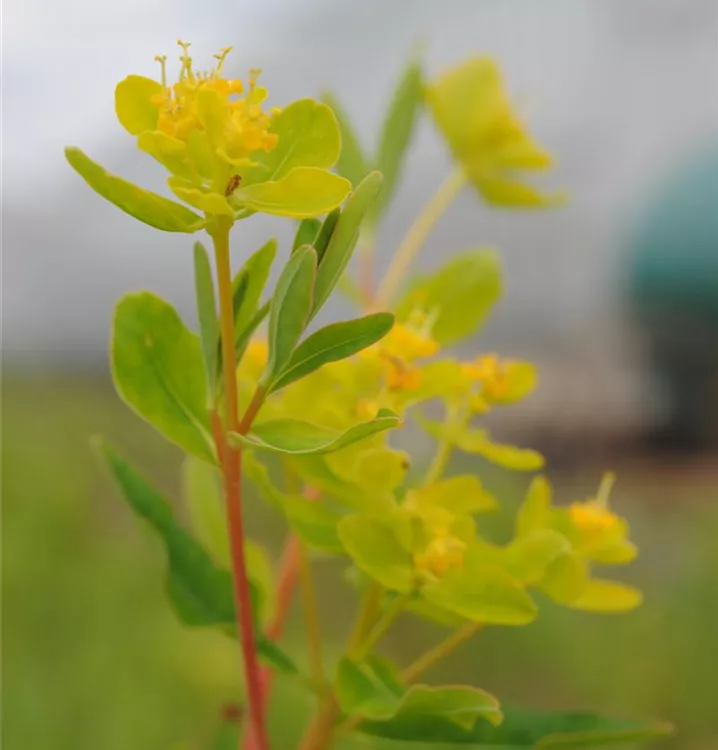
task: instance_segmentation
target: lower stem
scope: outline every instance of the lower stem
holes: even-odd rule
[[[261,398],[255,399],[240,425],[238,411],[238,399],[234,348],[235,344],[231,273],[229,250],[229,231],[231,224],[222,222],[218,225],[213,235],[217,268],[220,309],[220,320],[225,402],[225,435],[216,434],[217,452],[221,460],[224,477],[227,518],[233,574],[235,602],[240,643],[242,651],[249,712],[249,720],[257,750],[269,750],[264,717],[261,674],[257,654],[250,588],[245,555],[244,532],[241,502],[241,451],[229,444],[226,435],[232,432],[246,431],[261,403]]]

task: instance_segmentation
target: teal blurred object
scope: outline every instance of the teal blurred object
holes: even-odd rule
[[[718,147],[702,148],[653,198],[634,235],[631,259],[629,298],[633,310],[648,339],[655,374],[664,383],[670,404],[661,434],[675,447],[700,447],[718,440]]]

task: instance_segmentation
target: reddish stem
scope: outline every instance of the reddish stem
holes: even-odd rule
[[[227,435],[231,432],[247,432],[264,398],[263,390],[258,389],[243,419],[239,422],[236,372],[233,297],[229,251],[229,229],[232,222],[219,222],[213,237],[215,248],[220,309],[220,319],[225,405],[224,435],[218,416],[212,419],[217,452],[224,474],[227,519],[233,574],[236,614],[243,659],[250,720],[258,750],[269,750],[264,718],[261,677],[257,653],[250,589],[245,554],[245,543],[241,501],[241,451],[228,442]]]

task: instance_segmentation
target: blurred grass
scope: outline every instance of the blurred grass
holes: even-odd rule
[[[120,403],[103,379],[77,376],[48,379],[6,375],[3,385],[2,495],[3,746],[12,750],[161,750],[189,737],[199,744],[210,735],[219,705],[237,698],[238,655],[233,645],[214,633],[184,630],[176,623],[163,598],[163,555],[147,530],[135,523],[96,462],[87,439],[96,432],[107,436],[169,493],[176,495],[180,453],[164,443]],[[708,750],[718,747],[718,477],[671,476],[670,472],[644,470],[622,474],[614,498],[631,520],[642,554],[625,576],[645,589],[646,605],[628,617],[599,617],[568,612],[546,604],[537,623],[528,629],[490,629],[428,675],[429,679],[477,682],[506,700],[541,707],[588,707],[636,717],[660,717],[676,724],[681,732],[660,747],[675,750]],[[324,562],[319,567],[324,628],[330,641],[338,644],[354,611],[339,567]],[[443,636],[433,625],[405,619],[386,640],[387,651],[405,663]],[[301,720],[301,702],[293,686],[280,684],[275,708],[278,747],[287,747]],[[254,504],[249,518],[252,531],[277,551],[283,529],[267,511]],[[555,476],[560,497],[585,496],[596,484],[597,476]],[[296,614],[287,641],[296,647],[301,641]]]

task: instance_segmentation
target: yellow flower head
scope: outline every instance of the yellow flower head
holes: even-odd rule
[[[439,344],[424,331],[416,326],[396,323],[388,334],[380,343],[381,350],[387,354],[407,362],[412,362],[416,360],[433,356],[439,349]]]
[[[507,394],[510,386],[509,371],[511,362],[501,362],[495,354],[489,354],[479,357],[474,361],[463,365],[463,371],[471,380],[479,382],[482,387],[481,396],[488,401],[498,401]]]
[[[428,87],[427,95],[429,106],[438,127],[446,139],[456,159],[464,168],[469,179],[489,203],[518,207],[540,207],[563,202],[563,195],[545,195],[521,181],[520,171],[547,169],[551,164],[551,157],[530,135],[514,113],[498,66],[491,58],[475,57],[448,71]]]
[[[441,578],[451,569],[459,569],[463,566],[465,549],[467,545],[457,537],[442,529],[429,543],[423,551],[414,555],[414,564],[417,570],[427,573],[436,578]]]
[[[619,516],[611,511],[608,506],[608,497],[615,479],[613,474],[608,473],[603,478],[596,497],[583,502],[575,502],[569,508],[568,512],[570,520],[574,527],[590,536],[600,536],[618,529],[622,523]]]
[[[179,41],[182,50],[179,80],[172,86],[168,86],[166,74],[166,57],[160,55],[156,59],[161,65],[161,92],[152,97],[152,103],[158,107],[159,113],[157,129],[169,136],[187,143],[193,131],[208,135],[232,162],[243,162],[255,151],[269,151],[277,145],[277,136],[269,132],[270,118],[263,111],[261,106],[267,95],[266,89],[256,85],[259,70],[251,70],[247,95],[243,97],[244,88],[241,80],[224,78],[222,74],[223,64],[232,47],[223,48],[215,57],[218,64],[208,73],[194,72],[189,51],[190,44]]]
[[[222,71],[225,60],[231,48],[225,48],[217,55],[215,68],[208,72],[194,71],[188,43],[181,42],[179,81],[171,84],[167,81],[166,56],[155,57],[161,68],[161,81],[132,74],[120,82],[115,90],[115,107],[118,118],[125,129],[138,138],[138,147],[158,160],[170,173],[169,186],[179,198],[208,213],[235,215],[227,200],[239,186],[246,169],[257,164],[252,157],[273,150],[279,137],[271,131],[272,117],[261,109],[268,92],[256,83],[259,70],[251,70],[246,92],[241,81],[224,77]]]

